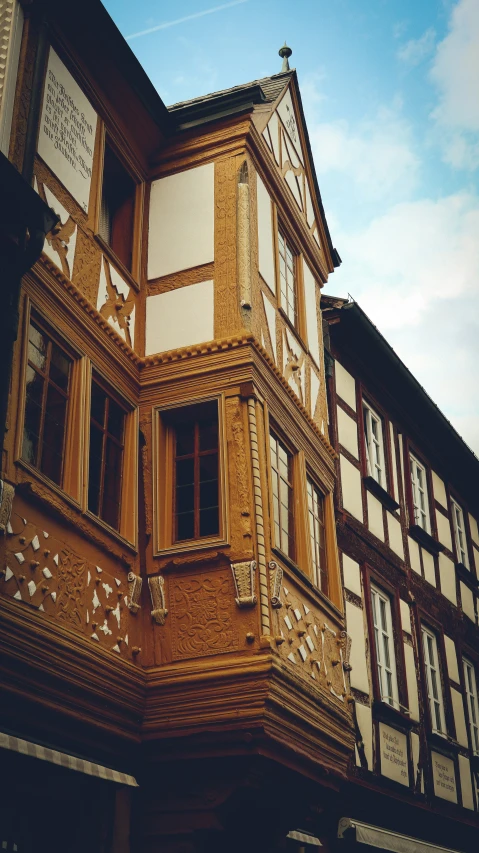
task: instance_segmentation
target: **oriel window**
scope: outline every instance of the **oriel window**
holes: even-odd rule
[[[52,338],[41,326],[31,320],[29,328],[25,410],[22,449],[22,458],[40,471],[58,485],[62,484],[65,449],[66,427],[71,379],[72,359]]]
[[[285,554],[294,559],[294,527],[293,504],[292,461],[292,455],[277,438],[272,432],[270,438],[270,448],[274,531],[274,542]]]
[[[191,417],[192,409],[188,409],[183,420],[179,416],[174,426],[174,538],[176,542],[191,540],[218,535],[220,523],[219,502],[219,458],[217,405],[205,407],[206,411],[203,416],[198,415]]]
[[[395,654],[392,622],[391,603],[389,597],[375,587],[371,587],[371,596],[374,636],[378,673],[380,696],[382,701],[399,708]]]
[[[308,476],[307,481],[308,511],[312,558],[313,579],[318,588],[327,595],[328,593],[328,578],[326,562],[324,522],[324,496]]]
[[[131,271],[132,263],[132,257],[136,184],[107,142],[105,145],[101,202],[99,221],[99,235],[111,248],[127,269]]]
[[[297,327],[297,308],[296,275],[296,260],[295,255],[291,246],[281,232],[282,231],[278,231],[279,268],[280,288],[280,304],[287,316],[293,326]]]
[[[119,531],[122,487],[125,424],[126,412],[95,378],[93,377],[91,391],[90,430],[89,473],[88,490],[88,509],[114,529]]]

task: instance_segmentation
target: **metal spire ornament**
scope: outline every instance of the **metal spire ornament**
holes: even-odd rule
[[[292,49],[287,46],[285,40],[284,46],[280,48],[279,52],[279,56],[282,57],[283,61],[281,72],[285,72],[290,71],[289,61],[288,60],[292,53]]]

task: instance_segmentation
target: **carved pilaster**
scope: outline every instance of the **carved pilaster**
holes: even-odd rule
[[[242,608],[254,606],[257,602],[257,598],[255,592],[255,583],[256,561],[248,561],[235,563],[231,565],[235,586],[236,596],[235,600],[239,608]]]
[[[251,248],[250,243],[250,197],[247,161],[245,161],[240,169],[238,186],[237,207],[237,254],[238,276],[240,303],[242,309],[252,309]],[[246,318],[247,310],[242,314],[248,329],[250,326]]]
[[[141,607],[139,603],[142,587],[142,578],[136,575],[132,572],[128,572],[128,606],[130,611],[135,615]]]
[[[270,589],[270,599],[272,607],[278,609],[282,607],[282,602],[280,597],[282,580],[283,578],[283,569],[274,561],[269,561]]]
[[[156,623],[159,625],[164,625],[168,611],[166,604],[164,582],[164,578],[159,575],[158,576],[150,577],[148,581],[152,603],[152,608],[151,615]]]

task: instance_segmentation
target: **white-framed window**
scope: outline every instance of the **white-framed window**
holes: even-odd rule
[[[373,411],[369,405],[363,402],[363,410],[365,441],[366,450],[367,470],[368,475],[373,477],[385,490],[387,486],[386,481],[384,444],[381,418]]]
[[[397,678],[390,598],[377,588],[372,585],[371,594],[374,634],[380,694],[381,700],[399,709],[398,689]]]
[[[453,524],[458,562],[469,568],[467,550],[465,526],[464,519],[464,515],[461,507],[453,499],[451,500],[452,506]]]
[[[475,754],[479,756],[479,703],[475,669],[472,663],[464,657],[463,662],[469,723],[471,735],[472,748]]]
[[[431,533],[427,486],[427,482],[426,471],[423,465],[411,454],[410,457],[410,463],[412,490],[414,517],[415,523],[424,529],[427,533]]]
[[[436,733],[446,736],[446,729],[442,688],[437,642],[436,635],[423,626],[422,633],[423,652],[426,675],[426,682],[432,729]]]

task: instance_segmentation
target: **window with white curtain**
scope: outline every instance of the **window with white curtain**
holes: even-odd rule
[[[471,736],[472,748],[475,754],[479,756],[479,706],[477,684],[474,665],[469,660],[463,659],[466,694],[469,722]]]
[[[427,489],[427,482],[426,471],[423,465],[411,453],[410,458],[410,464],[413,504],[415,523],[425,530],[427,533],[431,533],[429,509]]]
[[[423,626],[422,633],[423,652],[426,676],[426,682],[432,729],[436,733],[446,736],[446,729],[443,696],[437,642],[436,635]]]
[[[380,694],[381,700],[399,709],[398,689],[392,620],[392,615],[390,598],[376,587],[371,586],[371,595],[374,634]]]
[[[458,562],[469,568],[467,549],[465,528],[463,511],[459,505],[452,499],[452,506],[453,524],[456,548]]]
[[[387,488],[385,466],[384,442],[383,438],[382,423],[381,419],[368,404],[363,403],[363,408],[364,428],[366,452],[367,470],[368,475],[372,477],[385,489]]]

